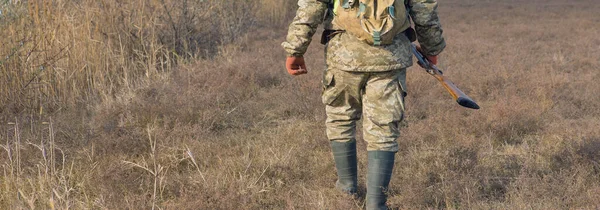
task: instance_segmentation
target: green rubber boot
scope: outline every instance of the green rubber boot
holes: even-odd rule
[[[356,143],[355,141],[347,142],[339,142],[331,141],[331,146],[338,175],[338,179],[336,183],[336,187],[346,193],[351,194],[355,194],[357,191],[357,162]]]
[[[395,152],[379,151],[368,151],[368,166],[367,181],[366,210],[384,210],[388,209],[386,205],[387,197],[387,193],[388,187],[391,177],[394,164]]]

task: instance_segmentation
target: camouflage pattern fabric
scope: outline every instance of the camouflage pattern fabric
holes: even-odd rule
[[[410,49],[410,43],[404,34],[398,34],[391,45],[381,46],[371,46],[348,34],[342,33],[333,38],[328,44],[326,48],[326,61],[328,66],[345,71],[368,72],[378,72],[394,70],[395,69],[406,68],[412,65],[412,55]],[[287,39],[282,45],[286,51],[287,56],[303,56],[311,42],[313,36],[317,29],[318,25],[323,24],[325,29],[340,30],[336,26],[332,24],[333,17],[330,15],[324,18],[328,10],[327,3],[321,2],[327,0],[299,0],[297,14],[289,28]],[[437,11],[437,1],[433,0],[408,0],[410,11],[409,13],[414,23],[419,42],[427,55],[438,55],[445,47],[445,42],[442,36],[443,31],[439,22]]]
[[[404,112],[404,101],[403,86],[405,83],[406,73],[406,69],[393,70],[384,72],[371,72],[367,73],[359,72],[351,72],[330,68],[324,73],[323,82],[323,88],[322,101],[326,106],[327,119],[326,124],[327,136],[330,141],[347,142],[355,141],[356,127],[356,123],[364,115],[363,124],[363,139],[368,142],[367,151],[381,151],[398,152],[398,145],[396,141],[400,134],[399,125],[403,118]]]
[[[315,0],[299,0],[298,3],[299,8],[294,19],[290,25],[288,30],[287,41],[282,44],[287,53],[288,57],[294,56],[298,57],[303,56],[312,40],[312,37],[315,33],[319,24],[323,23],[324,17],[328,9],[327,3]]]
[[[351,34],[345,33],[340,33],[330,40],[326,47],[325,53],[327,66],[345,71],[362,72],[379,72],[388,71],[396,69],[406,68],[412,65],[412,55],[410,49],[410,42],[404,34],[400,34],[393,39],[394,44],[378,47],[374,47],[366,43],[359,40]]]
[[[441,53],[446,46],[446,44],[442,36],[443,31],[437,13],[437,7],[438,5],[436,0],[410,0],[409,3],[410,11],[410,15],[414,23],[415,28],[417,35],[418,40],[423,50],[426,55],[437,55]]]
[[[399,149],[396,140],[399,136],[399,124],[403,118],[404,110],[403,97],[406,91],[405,84],[406,68],[412,65],[412,55],[410,49],[410,40],[402,33],[397,35],[394,39],[392,44],[384,46],[372,46],[347,33],[341,33],[332,38],[325,48],[325,53],[327,68],[324,74],[323,83],[324,88],[322,99],[326,107],[327,118],[326,123],[328,140],[343,142],[355,141],[356,127],[356,122],[363,117],[364,140],[368,142],[367,151],[386,151],[395,152]],[[303,56],[307,49],[319,25],[323,23],[324,29],[339,30],[332,22],[332,15],[328,13],[328,0],[299,0],[297,14],[289,28],[287,39],[282,45],[288,56]],[[408,0],[410,10],[409,14],[414,23],[419,42],[427,55],[438,55],[445,47],[445,42],[442,36],[442,31],[437,14],[437,0]]]

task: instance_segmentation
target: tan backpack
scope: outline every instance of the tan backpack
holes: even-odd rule
[[[407,11],[403,0],[333,0],[333,24],[339,28],[355,36],[360,40],[372,45],[377,46],[392,44],[394,37],[410,27],[410,21],[407,17]]]

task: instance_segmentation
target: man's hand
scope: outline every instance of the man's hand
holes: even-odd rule
[[[437,65],[438,63],[438,58],[437,54],[436,56],[433,56],[425,55],[426,57],[432,64]]]
[[[421,51],[421,54],[425,55],[425,56],[429,62],[430,62],[435,65],[439,64],[438,63],[438,57],[437,55],[433,56],[427,55],[424,53],[423,52],[422,48],[420,46],[416,46],[417,49],[420,53]]]
[[[286,66],[287,72],[291,75],[296,76],[304,74],[307,74],[308,71],[307,71],[304,59],[303,57],[287,57],[286,62]]]

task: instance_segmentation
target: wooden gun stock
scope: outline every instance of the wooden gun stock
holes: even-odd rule
[[[480,109],[479,105],[472,99],[458,88],[455,84],[444,76],[442,71],[433,64],[428,61],[426,57],[422,55],[422,53],[418,51],[415,44],[412,44],[412,48],[413,52],[417,58],[418,64],[422,67],[431,75],[435,77],[450,94],[458,104],[464,107],[475,109]]]
[[[458,88],[454,83],[445,77],[444,77],[442,73],[435,65],[431,64],[431,67],[435,70],[427,72],[431,74],[431,75],[435,77],[457,102],[460,105],[464,107],[475,109],[479,109],[480,108],[478,104],[472,99]]]

